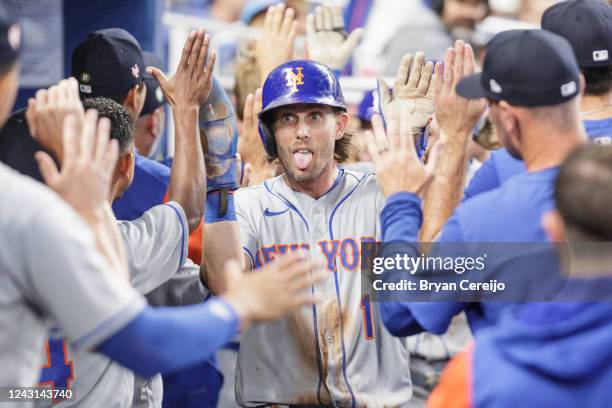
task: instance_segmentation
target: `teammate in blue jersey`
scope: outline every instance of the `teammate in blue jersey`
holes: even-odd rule
[[[568,243],[573,249],[572,263],[602,267],[597,274],[578,267],[572,267],[571,291],[564,294],[576,302],[552,303],[531,303],[505,312],[496,326],[480,331],[473,346],[456,357],[442,375],[440,383],[429,401],[430,408],[439,408],[451,406],[475,407],[542,406],[608,406],[612,376],[612,349],[609,345],[612,340],[612,307],[608,301],[593,302],[597,300],[609,300],[612,279],[609,262],[604,251],[612,235],[609,206],[612,196],[612,146],[584,146],[572,153],[560,169],[554,193],[557,210],[547,214],[542,223],[551,241]],[[575,200],[586,191],[590,193],[589,200]],[[493,370],[497,376],[490,376]]]
[[[612,143],[612,107],[609,102],[612,98],[612,55],[607,54],[612,51],[612,8],[604,2],[596,0],[572,0],[559,3],[549,8],[543,15],[541,24],[543,29],[553,32],[567,39],[571,45],[586,83],[581,102],[581,117],[589,139],[593,143],[606,145]],[[525,163],[513,157],[503,148],[493,152],[490,157],[475,174],[464,192],[465,199],[498,187],[511,177],[526,170]]]
[[[442,243],[497,242],[546,242],[546,237],[539,223],[542,215],[553,208],[553,183],[560,164],[569,153],[586,139],[579,115],[579,93],[583,84],[571,47],[567,41],[558,35],[542,30],[511,30],[498,35],[490,42],[482,73],[466,77],[456,84],[456,97],[462,100],[486,98],[491,106],[491,115],[501,141],[513,155],[524,158],[528,171],[514,177],[500,188],[466,201],[457,207],[449,220],[443,227],[438,241]],[[418,234],[422,219],[420,195],[424,195],[431,176],[419,161],[406,159],[407,151],[399,148],[380,149],[380,141],[386,139],[384,131],[377,120],[378,145],[380,152],[376,160],[381,188],[386,191],[387,201],[381,217],[384,242],[418,242]],[[471,328],[476,330],[494,323],[502,306],[498,304],[478,303],[432,302],[412,303],[389,302],[381,304],[381,316],[388,329],[395,335],[404,336],[424,330],[436,333],[444,333],[454,315],[465,309]],[[437,191],[431,185],[428,195],[447,194],[447,190],[461,190],[461,185],[447,185]],[[401,122],[388,126],[390,139],[398,138],[390,131],[403,128],[407,125]],[[495,272],[506,273],[512,262],[502,265],[488,265],[497,268]],[[545,59],[536,63],[528,55],[545,55]],[[438,67],[435,75],[442,75],[442,68]],[[446,80],[444,86],[455,86]],[[449,67],[443,78],[451,74]],[[397,180],[399,171],[404,176]]]

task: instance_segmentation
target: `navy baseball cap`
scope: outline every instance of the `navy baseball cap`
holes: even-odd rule
[[[541,23],[542,28],[558,34],[568,40],[574,51],[579,66],[584,68],[612,65],[612,7],[600,0],[572,0],[558,3],[548,8],[543,15]]]
[[[579,69],[572,49],[568,41],[556,34],[543,30],[509,30],[496,35],[488,44],[482,72],[466,77],[457,84],[456,91],[458,95],[468,99],[485,98],[497,101],[503,100],[515,106],[533,107],[553,105],[567,101],[578,95],[580,90]]]
[[[0,60],[2,63],[15,61],[19,56],[21,48],[21,30],[16,17],[12,9],[8,5],[0,4]]]
[[[93,32],[88,35],[87,39],[78,45],[72,55],[72,76],[78,79],[81,97],[105,97],[117,95],[127,91],[151,76],[147,73],[142,50],[137,40],[128,32],[119,28],[112,28]]]
[[[159,85],[156,79],[152,77],[148,78],[145,78],[145,82],[147,89],[146,99],[140,116],[144,116],[153,112],[167,102]],[[156,55],[145,51],[143,54],[144,56],[144,62],[146,67],[154,67],[164,71],[164,65],[162,60]]]

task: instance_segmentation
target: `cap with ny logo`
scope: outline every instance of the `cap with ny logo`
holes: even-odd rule
[[[145,71],[146,67],[144,61],[143,52],[137,40],[125,30],[117,28],[112,28],[93,32],[88,35],[87,39],[78,45],[72,55],[72,76],[78,80],[82,97],[93,97],[97,96],[104,97],[114,96],[127,91],[151,76]]]

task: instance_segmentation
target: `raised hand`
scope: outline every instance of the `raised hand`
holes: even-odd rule
[[[28,107],[26,113],[26,119],[30,133],[39,144],[61,162],[63,158],[63,138],[64,120],[69,115],[73,115],[77,131],[84,119],[85,114],[84,109],[79,97],[78,83],[73,77],[65,80],[61,80],[57,85],[51,87],[47,90],[42,89],[37,92],[35,98],[31,98],[28,102]]]
[[[293,59],[294,53],[294,46],[297,29],[297,22],[295,19],[295,12],[292,8],[288,8],[283,4],[278,4],[268,8],[264,22],[262,36],[257,42],[255,53],[259,67],[260,75],[260,85],[262,85],[270,72],[276,67]]]
[[[417,134],[428,125],[434,111],[434,91],[437,77],[433,76],[434,63],[425,61],[425,53],[417,52],[414,57],[410,54],[405,55],[402,59],[392,88],[389,87],[381,76],[378,80],[379,94],[382,113],[386,121],[393,106],[401,112],[405,111],[409,114],[412,133]]]
[[[238,150],[243,161],[258,165],[263,164],[266,160],[266,154],[258,132],[258,115],[262,108],[262,89],[258,88],[254,94],[248,94],[245,101],[243,113],[243,123],[242,130],[238,140]]]
[[[244,185],[244,177],[241,185],[245,186],[257,184],[267,179],[274,176],[274,166],[268,162],[264,147],[259,135],[258,126],[258,114],[262,108],[262,91],[260,87],[254,94],[249,94],[246,99],[243,114],[243,123],[242,132],[239,136],[238,141],[238,150],[242,160],[245,164],[245,171],[248,165],[248,184]]]
[[[434,171],[439,154],[440,142],[436,144],[430,153],[428,163],[424,165],[419,158],[411,136],[410,112],[404,110],[399,111],[396,104],[389,106],[386,119],[387,129],[386,132],[381,116],[377,114],[373,115],[372,120],[373,131],[366,132],[366,142],[376,168],[377,181],[381,190],[386,197],[399,192],[410,192],[424,197],[430,184],[434,177]]]
[[[172,108],[198,108],[208,100],[212,87],[212,75],[217,53],[213,49],[209,55],[210,36],[203,30],[197,30],[190,33],[185,43],[176,73],[169,80],[162,71],[154,67],[147,67],[148,72],[152,74],[159,83],[161,89]]]
[[[437,177],[431,184],[430,190],[423,206],[424,219],[419,238],[424,242],[431,242],[442,228],[462,198],[467,165],[467,150],[473,129],[486,108],[486,100],[469,100],[458,96],[455,91],[456,84],[463,78],[473,73],[475,68],[475,62],[472,48],[461,41],[456,41],[455,47],[447,50],[444,64],[436,63],[434,76],[438,79],[435,85],[435,113],[440,132],[439,143],[443,142],[444,158],[436,168]]]
[[[290,253],[280,256],[272,262],[252,272],[244,273],[238,261],[228,261],[225,267],[226,291],[220,295],[226,301],[234,307],[241,320],[243,330],[252,322],[263,322],[276,320],[281,318],[292,310],[302,306],[314,304],[315,300],[310,288],[325,279],[326,275],[322,270],[320,264],[314,264],[310,261],[307,253]]]
[[[458,96],[455,90],[457,84],[461,79],[474,73],[476,64],[472,48],[459,39],[454,48],[450,48],[446,51],[444,64],[437,63],[435,67],[435,77],[440,79],[435,83],[435,107],[436,117],[443,136],[447,136],[452,143],[458,134],[462,143],[467,144],[468,139],[476,125],[486,109],[486,100],[482,99],[470,100]]]
[[[320,62],[335,70],[341,70],[346,65],[363,34],[363,28],[357,28],[347,35],[341,8],[328,5],[315,7],[315,11],[307,16],[306,31],[307,50],[309,59]]]
[[[90,109],[85,116],[84,122],[80,130],[74,115],[69,115],[64,119],[63,134],[63,145],[64,157],[61,172],[57,168],[50,156],[44,152],[36,152],[36,158],[45,183],[59,195],[80,214],[92,214],[103,210],[107,206],[110,195],[111,183],[118,157],[118,144],[116,140],[109,140],[110,128],[110,121],[103,117],[98,123],[98,115],[96,111]]]

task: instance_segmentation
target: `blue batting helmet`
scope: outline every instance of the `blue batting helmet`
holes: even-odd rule
[[[295,60],[281,65],[273,70],[267,77],[263,87],[262,96],[262,110],[259,114],[259,133],[267,154],[271,157],[276,157],[277,153],[275,140],[272,128],[272,117],[271,113],[274,109],[284,106],[298,104],[315,104],[326,105],[346,111],[346,104],[337,78],[329,68],[318,62],[306,60]]]

